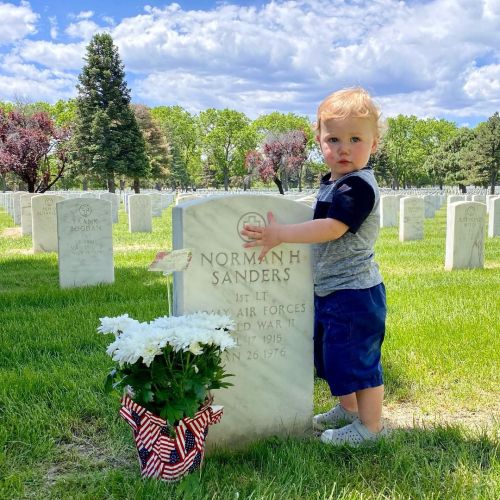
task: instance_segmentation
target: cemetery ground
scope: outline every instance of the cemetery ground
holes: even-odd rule
[[[126,214],[121,210],[119,222],[113,227],[115,284],[60,290],[56,254],[31,254],[31,237],[20,236],[7,213],[0,208],[0,498],[117,498],[325,499],[330,498],[498,498],[500,491],[500,467],[497,455],[499,430],[500,284],[500,238],[486,238],[485,269],[445,272],[444,267],[446,207],[442,207],[434,219],[425,219],[425,240],[399,243],[397,228],[382,228],[376,252],[388,291],[388,327],[383,351],[386,385],[385,415],[395,430],[390,439],[361,448],[329,447],[310,437],[303,440],[268,438],[240,451],[217,451],[206,458],[203,470],[176,485],[141,479],[130,428],[118,417],[119,395],[103,393],[103,380],[112,363],[104,351],[110,339],[96,333],[100,317],[124,314],[145,321],[166,314],[166,277],[146,270],[157,252],[171,248],[171,209],[164,210],[162,217],[153,219],[153,233],[128,233]],[[332,405],[325,383],[315,381],[314,412],[324,411]]]

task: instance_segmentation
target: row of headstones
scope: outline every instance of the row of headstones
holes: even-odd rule
[[[55,204],[64,199],[100,199],[110,201],[112,209],[112,222],[117,224],[120,199],[119,195],[107,192],[100,193],[96,196],[87,193],[84,197],[74,193],[45,194],[39,195],[35,193],[13,192],[15,193],[0,193],[0,206],[3,206],[12,217],[15,225],[20,225],[22,235],[32,235],[34,253],[46,251],[56,251],[57,241]],[[129,227],[129,232],[152,232],[152,217],[161,217],[163,209],[171,204],[174,197],[168,194],[150,193],[152,194],[132,194],[126,196],[126,208],[128,213]],[[129,211],[129,200],[131,207]]]
[[[457,201],[455,196],[449,196],[447,205],[445,267],[446,270],[480,268],[484,267],[484,230],[487,212],[487,204],[477,201]],[[399,207],[399,240],[403,242],[423,239],[424,233],[424,218],[434,216],[426,210],[426,197],[408,197],[398,199],[394,197],[381,197],[381,211],[384,215],[384,221],[387,225],[397,225],[388,223],[389,217],[393,223]],[[500,236],[500,197],[493,197],[488,200],[489,215],[488,224],[488,237]],[[381,225],[383,225],[383,220],[381,216]]]
[[[436,196],[428,195],[423,197],[407,196],[409,197],[387,196],[381,196],[380,207],[380,227],[391,227],[399,225],[399,235],[400,241],[418,240],[423,238],[423,233],[424,219],[434,217],[436,211],[441,207],[445,200],[443,196]],[[500,236],[500,196],[492,195],[474,195],[472,203],[478,203],[484,207],[485,217],[488,213],[488,237]],[[449,195],[447,198],[447,206],[450,207],[455,203],[460,202],[466,202],[463,196],[455,195]],[[447,219],[447,226],[451,224]]]
[[[59,283],[62,288],[85,286],[114,282],[114,268],[112,239],[113,213],[113,204],[104,197],[100,199],[90,197],[67,199],[61,196],[44,194],[29,197],[31,211],[33,248],[34,253],[49,252],[58,252]],[[151,196],[138,194],[129,196],[129,227],[133,227],[137,219],[142,226],[145,217],[144,206],[151,221]],[[136,200],[140,201],[136,208]]]

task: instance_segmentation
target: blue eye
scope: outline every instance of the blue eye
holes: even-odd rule
[[[329,138],[328,141],[329,142],[334,143],[338,142],[338,139],[335,137],[331,137],[333,138]]]
[[[351,142],[356,143],[361,141],[362,140],[358,137],[352,137],[351,140]]]

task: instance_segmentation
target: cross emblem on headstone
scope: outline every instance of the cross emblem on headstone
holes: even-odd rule
[[[92,211],[89,205],[85,204],[83,205],[81,205],[79,209],[80,214],[84,217],[87,217]]]
[[[251,215],[244,219],[243,222],[244,225],[249,224],[255,226],[261,227],[261,220],[257,218],[254,214],[251,214]]]

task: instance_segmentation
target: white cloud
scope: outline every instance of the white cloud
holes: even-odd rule
[[[230,93],[234,108],[239,103],[246,112],[255,111],[256,101],[251,99],[247,102],[234,82],[242,77],[255,95],[276,96],[275,109],[291,106],[282,90],[284,85],[295,84],[303,89],[309,87],[309,108],[314,108],[317,100],[335,88],[360,84],[382,97],[391,95],[390,104],[402,113],[417,111],[421,117],[430,113],[461,114],[464,109],[474,113],[479,104],[471,101],[472,93],[463,91],[469,67],[475,59],[499,55],[500,34],[497,17],[493,16],[498,0],[489,0],[484,4],[469,0],[436,0],[422,4],[383,0],[357,2],[300,0],[293,2],[269,3],[260,8],[222,5],[211,11],[184,11],[175,3],[163,9],[149,7],[145,14],[122,20],[112,32],[128,71],[148,75],[140,81],[136,95],[159,102],[165,83],[162,75],[168,75],[169,96],[179,102],[202,103],[206,101],[224,103],[222,92]],[[307,99],[297,90],[294,94],[295,107],[306,112]],[[182,82],[178,85],[171,80]]]
[[[94,22],[86,19],[75,23],[71,23],[65,30],[66,34],[73,38],[77,38],[85,40],[89,40],[94,34],[103,29]]]
[[[124,63],[133,95],[149,104],[179,104],[194,112],[211,106],[237,109],[251,116],[275,110],[313,115],[318,102],[331,91],[342,86],[363,85],[378,97],[388,115],[413,113],[419,116],[472,117],[491,114],[498,105],[500,49],[500,0],[439,0],[402,2],[398,0],[291,0],[269,2],[260,6],[219,5],[211,10],[184,10],[175,2],[163,8],[146,6],[142,14],[115,21],[99,17],[107,25],[99,26],[95,20],[100,12],[81,11],[65,29],[65,33],[82,42],[61,44],[42,40],[18,42],[11,52],[25,64],[43,65],[49,71],[80,72],[86,43],[96,31],[110,30]]]
[[[20,5],[15,5],[11,3],[0,3],[0,17],[1,21],[0,40],[0,45],[5,44],[9,44],[14,42],[36,32],[36,24],[40,15],[33,12],[29,3],[21,1]]]
[[[75,16],[78,19],[88,19],[94,16],[94,11],[89,10],[87,11],[82,11]]]
[[[85,43],[57,43],[39,40],[41,41],[25,41],[17,48],[17,54],[25,61],[36,63],[52,69],[67,70],[81,70],[83,63],[83,57],[85,53]]]
[[[39,100],[46,100],[51,102],[57,99],[74,97],[75,91],[76,79],[74,75],[63,71],[42,69],[32,64],[25,64],[18,56],[12,55],[4,56],[0,61],[0,95],[2,99],[11,101],[20,100],[28,102]]]
[[[144,79],[136,82],[135,89],[138,100],[145,100],[156,104],[171,105],[177,104],[194,113],[211,107],[244,110],[246,114],[252,117],[275,110],[277,104],[292,106],[299,95],[294,89],[284,85],[270,89],[256,89],[252,81],[229,75],[197,75],[191,72],[180,72],[173,70],[163,72],[153,73]]]
[[[49,17],[50,29],[50,35],[53,40],[57,38],[58,34],[58,26],[57,19],[54,15],[53,17]]]
[[[472,70],[468,75],[464,87],[465,92],[473,99],[486,99],[495,101],[497,105],[500,104],[500,64],[492,64]]]

